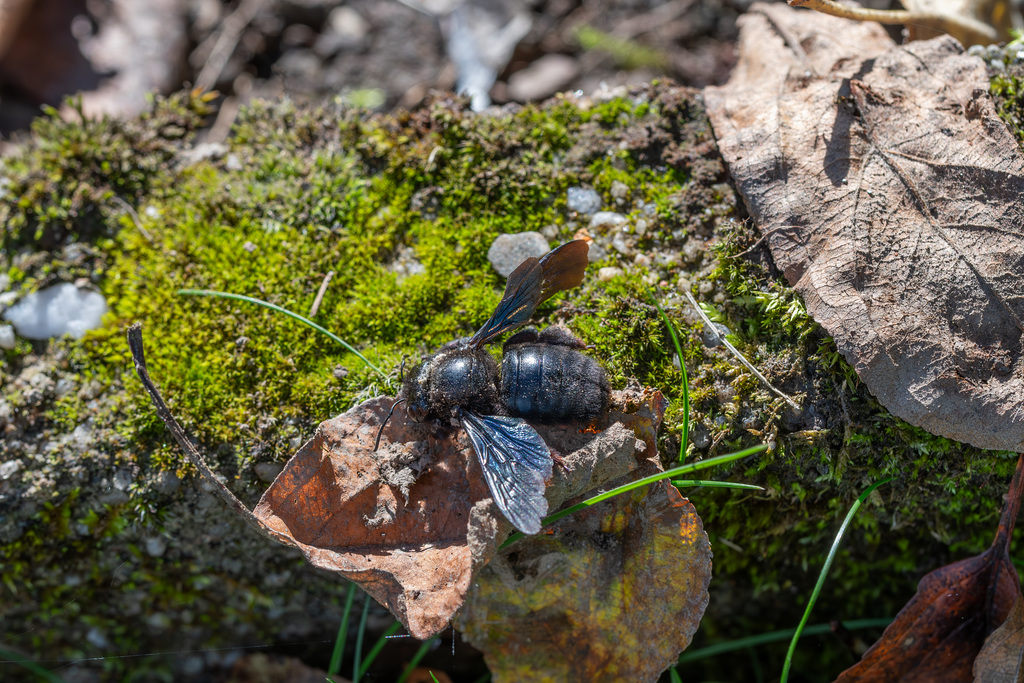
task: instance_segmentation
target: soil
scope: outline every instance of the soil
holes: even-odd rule
[[[163,0],[153,3],[132,3],[119,0],[2,0],[0,10],[23,16],[16,31],[0,31],[0,135],[9,136],[26,128],[44,105],[60,106],[66,97],[82,92],[85,111],[131,115],[144,109],[146,91],[170,92],[193,84],[223,93],[221,117],[210,136],[225,137],[239,105],[254,97],[310,99],[339,97],[374,109],[415,108],[434,90],[449,90],[457,86],[457,73],[448,49],[454,45],[470,46],[470,58],[492,63],[497,73],[488,95],[494,104],[541,100],[561,91],[593,91],[665,77],[695,87],[724,82],[733,63],[737,16],[751,3],[744,0],[518,0],[348,0],[239,0],[236,4],[214,0]],[[477,37],[478,50],[457,36],[460,18]]]

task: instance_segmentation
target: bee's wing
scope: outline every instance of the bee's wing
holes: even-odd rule
[[[522,419],[498,416],[483,416],[460,408],[458,415],[461,424],[469,436],[494,500],[503,514],[518,529],[527,535],[539,532],[542,520],[549,508],[544,496],[545,482],[552,473],[552,458],[548,447],[538,433]]]
[[[578,286],[582,283],[588,262],[589,244],[583,240],[573,240],[558,247],[541,258],[539,263],[542,269],[542,283],[541,294],[539,304],[559,292],[568,290]]]
[[[506,332],[521,326],[529,320],[539,304],[543,285],[543,269],[540,262],[537,258],[532,257],[525,260],[509,275],[503,296],[492,316],[469,341],[470,345],[480,347]]]
[[[558,247],[539,259],[529,257],[509,275],[503,296],[492,316],[470,340],[472,346],[483,346],[499,336],[523,325],[529,321],[539,304],[559,292],[574,288],[582,282],[587,264],[589,245],[584,240],[574,240]]]

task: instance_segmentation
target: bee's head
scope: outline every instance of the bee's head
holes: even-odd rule
[[[416,422],[426,422],[431,412],[430,406],[428,401],[429,393],[424,376],[422,378],[424,362],[416,366],[405,376],[399,396],[406,399],[406,412],[409,417]]]

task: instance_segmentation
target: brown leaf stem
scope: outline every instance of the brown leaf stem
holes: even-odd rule
[[[1016,467],[1007,495],[1002,512],[996,538],[993,545],[1002,545],[1006,550],[1012,536],[1021,505],[1022,494],[1024,494],[1024,453],[1020,453]]]
[[[149,376],[145,360],[141,327],[141,323],[135,323],[128,328],[127,335],[128,341],[137,373],[144,387],[152,399],[157,413],[191,462],[214,486],[221,498],[247,522],[262,535],[270,539],[286,545],[295,545],[290,540],[264,525],[218,478],[171,413],[160,393]]]
[[[932,13],[922,13],[903,10],[880,10],[839,4],[833,0],[787,0],[789,5],[795,7],[807,7],[816,11],[838,17],[860,21],[872,21],[884,24],[914,25],[930,29],[953,36],[966,46],[976,44],[987,45],[999,42],[998,34],[994,28],[982,22],[967,17]]]

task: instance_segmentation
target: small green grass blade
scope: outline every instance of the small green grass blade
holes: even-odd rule
[[[436,636],[435,637],[423,642],[400,675],[396,680],[396,683],[404,683],[412,673],[426,654],[430,651],[439,640]]]
[[[820,593],[833,561],[848,527],[860,507],[870,494],[880,486],[893,480],[895,477],[889,477],[871,485],[860,495],[851,507],[837,533],[820,573],[799,625],[793,635],[780,679],[780,683],[786,683],[791,666],[797,643],[804,627],[809,619],[810,613]]]
[[[364,596],[364,603],[359,625],[358,629],[354,656],[353,675],[353,683],[359,683],[361,676],[361,668],[362,650],[371,599],[368,594]]]
[[[614,497],[654,482],[698,470],[719,466],[765,450],[770,446],[766,444],[761,444],[738,452],[684,465],[622,485],[577,504],[548,516],[543,519],[542,526],[546,526],[566,516]],[[514,532],[498,549],[503,549],[523,537],[522,532]]]
[[[688,447],[689,433],[690,407],[688,387],[688,376],[683,355],[675,327],[656,298],[650,290],[644,287],[648,297],[656,307],[671,336],[678,358],[683,379],[682,386],[683,416],[679,462],[683,462]]]
[[[697,661],[728,653],[764,645],[790,640],[796,632],[795,627],[746,637],[715,644],[682,653],[679,658],[678,664]],[[891,617],[843,621],[842,625],[849,631],[871,628],[887,627],[892,621]],[[820,635],[832,632],[832,626],[828,624],[818,624],[805,627],[802,635]]]
[[[343,660],[345,645],[347,638],[348,629],[351,610],[357,588],[354,583],[349,583],[344,610],[329,666],[328,671],[328,676],[332,676],[340,671]]]
[[[402,628],[402,624],[396,621],[380,636],[363,661],[360,668],[360,676],[365,675],[372,663],[376,658],[387,643],[388,639],[396,633]]]
[[[760,486],[751,484],[711,480],[671,480],[671,484],[677,488],[692,487],[726,488],[756,490],[765,490]]]
[[[243,301],[259,305],[284,314],[293,318],[330,338],[358,357],[370,368],[382,377],[385,382],[390,386],[390,381],[385,373],[353,347],[336,335],[309,319],[285,308],[262,300],[247,296],[211,290],[182,289],[177,291],[179,295],[202,296],[218,297]]]
[[[5,660],[19,665],[34,674],[41,681],[46,681],[50,683],[64,683],[63,679],[32,661],[23,657],[17,653],[4,649],[0,649],[0,660]]]

